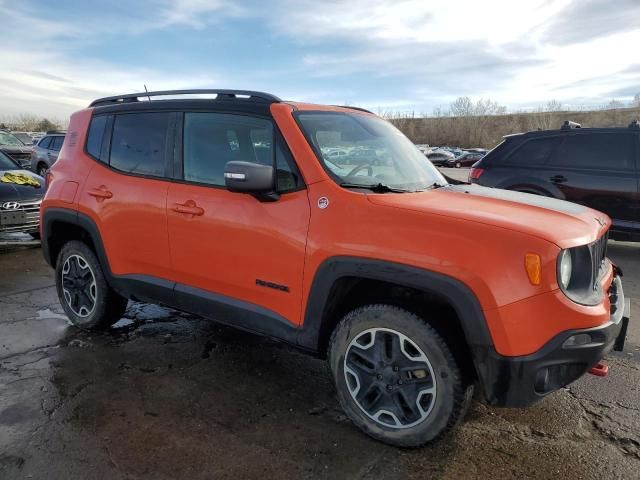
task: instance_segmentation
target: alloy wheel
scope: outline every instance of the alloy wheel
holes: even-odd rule
[[[80,317],[88,317],[95,309],[97,294],[97,287],[94,273],[86,260],[79,255],[75,254],[68,257],[64,262],[61,275],[63,295],[67,304],[73,312],[75,314]]]
[[[386,427],[401,429],[413,427],[426,419],[434,408],[437,387],[434,372],[427,356],[416,343],[400,332],[385,328],[372,328],[362,332],[353,339],[347,348],[344,360],[344,374],[346,383],[352,398],[361,410],[374,421]]]

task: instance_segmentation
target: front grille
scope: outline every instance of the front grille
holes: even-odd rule
[[[21,232],[30,232],[39,230],[39,223],[41,200],[36,202],[29,202],[21,203],[20,210],[25,211],[25,223],[17,225],[8,225],[0,226],[0,232],[4,233]]]
[[[600,276],[601,270],[606,264],[607,241],[608,241],[609,232],[607,231],[602,237],[588,246],[591,254],[592,264],[592,272],[593,288],[596,290]]]

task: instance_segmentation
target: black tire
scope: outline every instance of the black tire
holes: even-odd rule
[[[37,171],[38,175],[39,175],[44,178],[45,177],[48,170],[48,166],[46,164],[42,163],[40,163],[39,165],[38,163]]]
[[[400,308],[388,305],[369,305],[355,309],[345,316],[334,331],[330,341],[328,359],[341,406],[356,426],[375,439],[391,445],[402,447],[418,447],[441,438],[462,419],[472,397],[473,387],[464,385],[461,374],[454,358],[447,345],[434,328],[414,314]],[[374,363],[365,361],[366,367],[360,368],[371,370],[371,375],[358,369],[358,375],[344,372],[356,366],[350,359],[359,359],[361,354],[369,351],[362,349],[363,338],[371,341],[371,359],[381,351],[377,345],[376,337],[381,336],[383,344],[383,358],[389,358],[387,349],[388,337],[396,338],[396,333],[399,342],[406,342],[400,349],[406,358],[409,351],[417,352],[428,360],[425,364],[431,369],[421,368],[427,375],[414,377],[403,382],[392,376],[399,367],[381,361],[373,368]],[[370,395],[366,391],[376,391],[371,398],[377,398],[368,413],[356,399],[362,387],[364,393],[363,404]],[[405,414],[422,403],[422,398],[431,403],[419,406],[420,417]],[[402,391],[411,393],[413,387],[420,392],[415,396],[415,406]],[[412,373],[404,371],[408,367],[403,366],[396,375],[412,377]],[[433,396],[423,392],[435,384]],[[396,418],[381,412],[386,410],[395,414]],[[350,393],[356,389],[355,397]],[[401,396],[405,401],[397,401]],[[416,351],[415,345],[422,351]]]
[[[63,246],[58,256],[56,264],[56,286],[59,299],[64,310],[71,322],[76,326],[82,329],[93,330],[108,328],[119,320],[123,315],[126,309],[128,300],[117,293],[108,285],[100,264],[95,254],[85,243],[78,241],[70,241]],[[80,272],[75,276],[71,270]]]

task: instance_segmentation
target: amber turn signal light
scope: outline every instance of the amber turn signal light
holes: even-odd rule
[[[534,285],[540,285],[541,281],[541,259],[539,255],[531,253],[527,253],[525,256],[525,268],[530,282]]]

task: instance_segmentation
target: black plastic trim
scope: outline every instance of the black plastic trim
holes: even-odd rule
[[[468,345],[488,347],[493,345],[488,327],[479,302],[469,287],[454,278],[438,273],[402,264],[357,257],[340,256],[326,259],[316,271],[307,303],[303,327],[298,340],[299,345],[317,351],[321,349],[319,332],[325,320],[324,316],[331,289],[335,282],[344,277],[353,277],[383,281],[433,294],[448,302],[457,313]]]
[[[620,336],[625,335],[630,313],[626,309],[626,303],[620,279],[617,275],[613,280],[618,294],[613,314],[608,322],[598,327],[571,330],[560,333],[537,351],[529,355],[514,357],[506,357],[498,354],[493,347],[484,349],[475,347],[474,358],[478,359],[476,366],[479,375],[483,380],[484,395],[488,403],[495,406],[510,407],[525,407],[543,398],[550,393],[576,380],[602,359],[616,344],[623,345],[625,340]],[[549,367],[560,369],[568,367],[572,367],[553,388],[542,393],[536,391],[535,383],[538,372]],[[590,333],[593,343],[573,348],[563,348],[564,343],[569,337],[582,333]]]
[[[200,101],[216,101],[219,99],[230,100],[235,100],[239,102],[244,102],[259,101],[269,103],[278,103],[282,101],[274,95],[267,93],[255,91],[224,89],[191,89],[184,90],[150,91],[126,94],[100,98],[93,101],[89,106],[90,107],[105,105],[129,103],[139,102],[138,98],[143,98],[147,97],[149,102],[155,102],[159,100],[151,100],[151,97],[182,95],[191,95],[214,94],[220,96],[215,99],[203,99]]]

